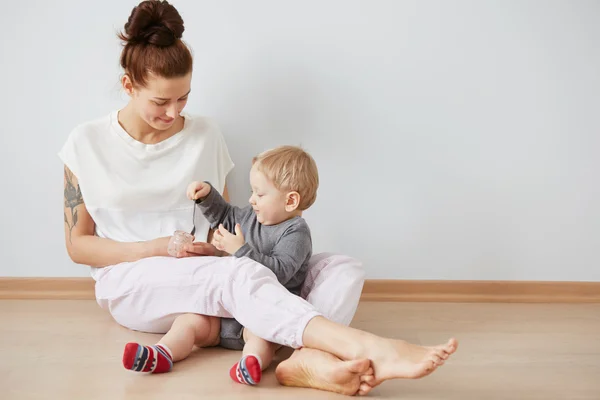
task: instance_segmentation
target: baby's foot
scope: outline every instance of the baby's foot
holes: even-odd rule
[[[230,370],[230,377],[236,382],[253,386],[258,384],[261,380],[262,376],[262,371],[260,359],[256,356],[252,355],[242,356],[240,361],[233,366]]]
[[[166,346],[158,344],[153,346],[144,346],[137,343],[128,343],[125,347],[123,355],[123,365],[126,369],[141,372],[161,373],[168,372],[172,369],[173,363],[171,353],[169,349]]]

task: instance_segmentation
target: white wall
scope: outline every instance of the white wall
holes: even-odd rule
[[[195,52],[195,72],[188,112],[213,116],[220,122],[237,167],[229,179],[234,202],[245,203],[249,189],[247,174],[252,154],[283,143],[300,144],[312,152],[320,168],[322,184],[316,205],[306,215],[314,234],[315,250],[347,253],[364,261],[369,278],[428,279],[600,280],[600,198],[598,176],[600,168],[600,3],[596,1],[392,1],[194,1],[174,0],[186,22],[185,37]],[[122,27],[135,1],[44,1],[12,2],[0,16],[1,127],[3,140],[1,213],[2,251],[1,276],[88,276],[87,268],[70,263],[63,244],[62,167],[56,154],[73,126],[123,105],[124,96],[119,92],[118,41],[114,33]]]

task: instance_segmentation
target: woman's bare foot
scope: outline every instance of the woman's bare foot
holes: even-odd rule
[[[318,389],[348,395],[365,395],[372,389],[375,379],[369,360],[365,359],[349,361],[343,361],[331,354],[319,350],[303,348],[295,351],[290,358],[280,363],[276,369],[276,375],[278,380],[282,385]]]
[[[375,373],[375,381],[371,386],[376,386],[385,380],[401,378],[416,379],[421,378],[430,374],[438,367],[444,364],[448,357],[455,352],[458,346],[458,342],[453,338],[446,343],[441,345],[429,347],[416,345],[400,340],[385,339],[376,337],[364,344],[364,350],[360,356],[370,359]]]

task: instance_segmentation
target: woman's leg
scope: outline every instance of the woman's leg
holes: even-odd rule
[[[456,351],[458,342],[453,338],[442,344],[435,346],[420,346],[403,341],[384,338],[366,332],[341,325],[319,316],[312,319],[306,327],[303,339],[304,346],[319,349],[337,356],[343,360],[350,360],[366,358],[370,360],[375,374],[375,386],[386,380],[402,378],[416,379],[430,374]]]
[[[320,312],[329,319],[344,325],[349,325],[353,318],[359,302],[364,282],[365,274],[362,264],[357,260],[347,256],[328,253],[321,253],[312,256],[306,280],[302,288],[301,295]],[[374,382],[373,370],[370,366],[370,361],[366,359],[349,361],[344,361],[333,355],[319,350],[305,348],[294,351],[291,357],[279,363],[276,369],[276,375],[279,382],[284,386],[304,387],[330,391],[347,395],[366,394],[372,389],[370,385]]]
[[[277,282],[275,275],[265,267],[247,258],[228,257],[224,258],[204,257],[185,259],[173,259],[165,257],[147,260],[164,259],[144,265],[125,266],[117,265],[103,275],[102,280],[111,279],[112,284],[103,285],[101,280],[97,286],[97,295],[101,304],[105,301],[116,320],[126,326],[127,319],[141,327],[152,327],[148,323],[176,313],[193,313],[217,316],[234,317],[244,326],[263,339],[295,348],[308,347],[328,352],[344,360],[371,359],[377,383],[387,379],[420,377],[429,373],[444,359],[456,350],[456,342],[452,340],[445,344],[430,348],[382,338],[329,321],[319,315],[315,308],[305,301],[289,292]],[[172,259],[181,263],[170,263]]]
[[[305,347],[294,351],[290,358],[279,364],[276,370],[276,377],[283,386],[310,388],[333,392],[351,396],[356,395],[366,395],[373,387],[375,380],[369,359],[360,359],[348,361],[343,361],[330,353]]]
[[[219,257],[199,257],[178,259],[170,257],[155,257],[132,263],[118,265],[105,272],[96,284],[96,296],[99,304],[109,311],[118,323],[133,330],[158,333],[166,333],[177,315],[189,313],[232,318],[235,314],[237,320],[255,334],[269,341],[295,348],[301,347],[303,330],[309,320],[320,314],[309,303],[297,296],[291,294],[277,280],[272,271],[248,258]]]
[[[432,347],[419,346],[396,340],[386,339],[333,322],[321,317],[315,309],[303,300],[291,294],[277,282],[271,271],[265,268],[257,268],[256,263],[246,258],[234,259],[239,272],[234,275],[222,293],[222,304],[242,325],[260,337],[270,341],[296,348],[306,347],[324,351],[346,361],[367,359],[371,360],[375,375],[374,385],[388,379],[405,378],[419,378],[429,374],[439,366],[456,350],[457,342],[453,338],[443,344]]]

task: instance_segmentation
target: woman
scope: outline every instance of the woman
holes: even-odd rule
[[[455,351],[456,343],[453,339],[440,346],[424,347],[382,338],[341,325],[326,319],[323,314],[348,324],[361,291],[347,294],[352,312],[337,316],[339,309],[325,310],[324,302],[315,306],[287,292],[277,281],[271,271],[249,259],[219,258],[216,249],[210,244],[209,223],[199,214],[192,220],[194,204],[185,197],[186,184],[195,179],[209,180],[227,198],[225,179],[233,165],[222,136],[214,122],[205,118],[194,118],[182,112],[191,89],[192,55],[182,40],[183,21],[175,8],[166,2],[151,0],[134,7],[121,38],[126,42],[120,58],[124,73],[121,84],[131,99],[125,108],[80,126],[73,131],[59,154],[65,165],[65,236],[68,253],[74,262],[91,266],[96,285],[97,302],[120,324],[131,329],[157,333],[165,333],[179,314],[191,313],[215,317],[234,317],[243,325],[264,339],[298,349],[290,359],[280,364],[276,372],[281,384],[311,387],[349,394],[365,394],[385,379],[419,377],[429,374]],[[168,256],[167,246],[173,231],[193,229],[197,240],[181,259]],[[191,333],[193,342],[200,347],[218,344],[219,320],[213,317],[209,334]],[[327,281],[331,287],[339,286],[341,275],[333,268]],[[340,262],[351,271],[357,271],[355,261]],[[350,281],[361,280],[360,272],[353,272]],[[318,303],[318,297],[308,295],[309,300]],[[321,289],[316,279],[315,294]]]

